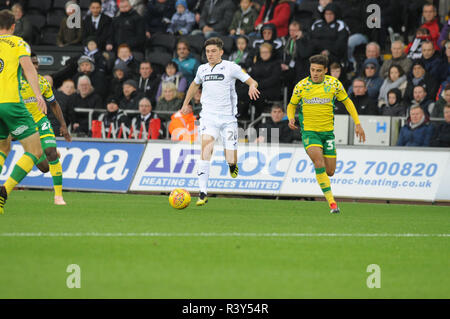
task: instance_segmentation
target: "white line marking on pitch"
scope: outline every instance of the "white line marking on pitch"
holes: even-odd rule
[[[39,232],[35,233],[17,232],[15,233],[0,233],[0,237],[450,237],[450,234],[431,234],[409,233],[327,233],[240,233],[236,232],[230,233],[169,233],[155,232],[133,233],[101,233],[97,232],[75,233],[68,233],[64,232],[58,233],[47,233]]]

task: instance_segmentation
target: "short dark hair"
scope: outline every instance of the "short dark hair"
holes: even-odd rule
[[[173,66],[175,69],[177,73],[179,71],[178,64],[172,61],[171,61],[167,63],[165,67],[166,68],[169,66]]]
[[[422,84],[417,84],[419,85],[415,85],[413,88],[413,90],[417,87],[421,87],[424,91],[426,94],[427,92],[426,86]]]
[[[140,65],[145,64],[149,64],[152,69],[152,63],[148,60],[143,60],[140,64]]]
[[[450,90],[450,83],[447,83],[444,89],[444,91]]]
[[[218,37],[212,37],[207,40],[206,40],[204,44],[204,48],[209,45],[215,45],[220,49],[222,50],[224,45],[224,44],[223,40]]]
[[[320,55],[314,55],[309,58],[310,65],[311,64],[316,64],[323,65],[326,69],[328,65],[328,58],[324,55],[318,54]]]
[[[405,73],[403,69],[400,65],[394,64],[390,66],[388,72],[388,77],[389,77],[391,69],[395,67],[399,72],[399,77],[403,76]]]
[[[102,6],[102,4],[101,0],[91,0],[89,6],[93,3],[97,3],[101,5],[99,6]]]
[[[12,11],[5,9],[0,11],[0,29],[4,29],[9,30],[15,22],[15,17]]]

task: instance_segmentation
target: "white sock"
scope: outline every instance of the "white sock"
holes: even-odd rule
[[[200,192],[207,194],[207,188],[209,176],[210,161],[203,160],[199,160],[198,162],[198,166],[197,171],[199,182],[199,186]]]

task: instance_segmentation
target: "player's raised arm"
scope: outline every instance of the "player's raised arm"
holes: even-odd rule
[[[46,103],[43,97],[42,97],[39,85],[38,75],[36,70],[29,56],[23,56],[19,58],[20,64],[24,72],[24,74],[31,87],[36,98],[39,109],[45,114],[47,114],[47,108]]]
[[[181,113],[186,114],[190,113],[189,112],[188,106],[191,102],[198,90],[200,86],[201,85],[194,82],[196,81],[193,81],[189,87],[187,92],[181,109]]]
[[[258,86],[258,82],[252,78],[250,77],[244,82],[249,86],[249,90],[248,92],[250,99],[255,100],[256,100],[259,98],[260,92],[257,88]]]
[[[342,102],[355,123],[355,131],[356,135],[359,139],[360,142],[365,142],[365,133],[360,123],[360,122],[357,111],[354,105],[354,104],[350,98],[347,98]]]
[[[55,99],[54,101],[50,103],[50,107],[51,107],[53,113],[60,124],[60,135],[64,136],[65,140],[69,142],[71,142],[72,138],[68,131],[66,123],[64,119],[61,108],[59,104]]]

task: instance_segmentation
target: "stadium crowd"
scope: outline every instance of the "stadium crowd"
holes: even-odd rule
[[[257,101],[250,102],[245,85],[236,82],[238,97],[238,118],[241,123],[250,120],[251,110],[256,117],[264,112],[271,112],[271,119],[257,127],[263,129],[280,128],[282,141],[288,143],[299,138],[298,134],[288,129],[283,102],[283,89],[287,88],[288,99],[295,84],[309,74],[308,58],[315,54],[324,54],[330,59],[329,74],[340,79],[361,115],[382,115],[406,117],[407,121],[400,131],[398,145],[450,147],[450,1],[427,0],[212,0],[0,0],[0,9],[10,8],[16,17],[15,33],[32,45],[52,45],[60,47],[72,47],[80,53],[67,62],[64,68],[46,76],[57,90],[55,94],[73,133],[83,136],[98,136],[103,125],[103,136],[119,138],[142,137],[156,139],[170,137],[175,140],[196,137],[196,119],[201,109],[201,90],[192,102],[192,114],[184,115],[179,112],[186,91],[195,76],[198,66],[206,61],[202,48],[205,39],[218,35],[224,42],[224,59],[236,62],[258,82],[261,95]],[[80,27],[71,27],[67,20],[78,12],[75,3],[81,8],[82,22]],[[76,108],[96,109],[95,120],[90,124],[86,113],[76,112]],[[381,19],[367,9],[369,4],[377,4],[381,9]],[[345,106],[338,102],[335,106],[335,114],[346,114]],[[256,142],[271,141],[270,135],[253,137]],[[58,135],[58,121],[50,114],[52,125]],[[438,124],[431,123],[430,118],[442,118]]]

